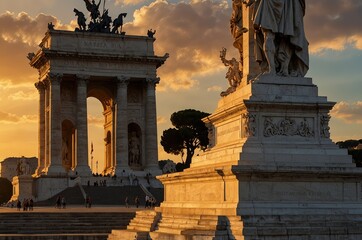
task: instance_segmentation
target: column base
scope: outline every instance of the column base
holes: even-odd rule
[[[67,173],[63,166],[59,165],[52,165],[48,167],[47,170],[46,174],[49,175],[67,175]]]
[[[15,202],[18,200],[23,201],[23,199],[34,199],[33,193],[33,189],[32,187],[33,183],[33,179],[31,175],[19,175],[21,176],[17,176],[13,177],[12,181],[13,189],[13,195],[10,200],[9,202]]]
[[[87,177],[92,176],[92,174],[91,170],[89,166],[81,165],[82,166],[77,166],[74,171],[76,176],[80,176]]]

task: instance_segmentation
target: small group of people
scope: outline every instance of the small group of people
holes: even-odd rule
[[[64,196],[58,196],[57,198],[55,207],[59,209],[63,208],[64,210],[66,207],[66,200]]]
[[[34,203],[33,199],[31,198],[27,199],[23,199],[23,200],[22,204],[20,200],[17,201],[16,207],[17,205],[17,210],[20,211],[22,207],[23,209],[23,211],[33,211]]]
[[[155,207],[156,203],[156,199],[154,197],[146,195],[145,198],[145,208],[151,208]]]
[[[94,181],[93,186],[107,186],[107,184],[106,180],[101,180],[98,182],[99,181]],[[90,186],[90,182],[88,179],[87,186]]]
[[[146,195],[145,200],[145,208],[153,208],[156,204],[156,199],[150,196]],[[136,196],[134,200],[134,203],[137,209],[140,205],[140,200],[139,196]],[[129,200],[128,196],[126,196],[125,201],[125,207],[127,208],[131,207],[129,205]]]

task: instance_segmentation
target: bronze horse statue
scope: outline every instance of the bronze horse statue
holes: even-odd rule
[[[123,18],[127,16],[127,13],[123,13],[119,14],[118,18],[114,19],[113,24],[112,34],[113,33],[122,33],[123,22]],[[121,27],[121,29],[119,32],[119,27]]]

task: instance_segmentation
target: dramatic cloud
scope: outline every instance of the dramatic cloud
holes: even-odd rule
[[[355,123],[362,124],[362,101],[360,101],[352,103],[345,102],[341,102],[337,103],[334,107],[331,112],[331,115],[336,118],[341,119],[348,123]]]
[[[56,29],[68,29],[68,27],[60,23],[55,17],[42,14],[40,14],[34,18],[33,18],[26,13],[22,12],[17,15],[16,14],[9,12],[0,15],[0,35],[2,40],[9,43],[24,43],[30,46],[37,46],[40,42],[44,34],[47,29],[47,24],[51,22],[54,24]]]
[[[362,15],[362,2],[354,0],[346,0],[342,1],[338,0],[319,0],[317,1],[307,1],[307,6],[306,15],[304,19],[308,39],[311,44],[310,48],[312,52],[319,52],[325,49],[342,50],[349,46],[362,50],[362,30],[359,18],[360,19]]]
[[[222,91],[222,87],[220,86],[212,86],[206,89],[208,90],[206,91],[211,92],[215,92],[216,91],[217,92]]]
[[[19,116],[15,114],[3,112],[0,112],[0,123],[5,124],[13,124],[31,122],[37,122],[38,118],[38,116],[36,115],[25,115]]]
[[[128,5],[136,5],[140,3],[145,2],[145,0],[115,0],[115,5],[123,4]]]
[[[88,124],[103,128],[104,122],[104,120],[105,122],[104,117],[96,117],[88,114]]]
[[[35,82],[37,78],[37,72],[30,68],[28,59],[26,57],[27,53],[36,51],[38,50],[38,46],[47,30],[47,24],[52,21],[57,29],[68,29],[68,26],[61,24],[55,17],[42,14],[40,14],[34,18],[23,12],[16,15],[17,14],[7,12],[0,15],[0,51],[3,57],[0,58],[0,72],[1,80],[10,79],[12,84],[18,84],[22,82]]]
[[[196,77],[213,73],[223,68],[218,57],[221,47],[232,48],[231,43],[232,42],[228,26],[230,15],[230,10],[224,3],[209,1],[194,1],[190,3],[182,2],[176,4],[170,3],[164,0],[158,0],[134,12],[134,22],[126,24],[125,29],[129,34],[137,34],[146,35],[148,29],[154,29],[157,31],[155,36],[157,40],[155,43],[156,53],[162,55],[167,52],[171,54],[164,67],[160,67],[159,74],[162,79],[161,84],[161,88],[166,86],[175,89],[189,89],[197,84]]]
[[[17,100],[26,101],[37,100],[39,97],[38,93],[35,91],[27,91],[25,92],[21,90],[22,91],[18,91],[12,94],[8,97],[11,100]]]

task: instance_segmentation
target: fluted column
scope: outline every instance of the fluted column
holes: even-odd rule
[[[50,94],[50,83],[49,79],[47,79],[43,81],[45,86],[45,147],[44,145],[45,151],[45,156],[44,163],[45,167],[44,171],[47,172],[50,164],[50,119]]]
[[[156,84],[158,84],[160,80],[159,78],[150,78],[146,80],[147,84],[146,97],[146,118],[145,116],[146,122],[146,140],[145,144],[146,150],[146,168],[150,170],[159,170],[158,164],[157,129],[157,125],[156,102],[156,97],[155,90]]]
[[[48,169],[48,175],[57,175],[65,173],[65,170],[62,165],[62,161],[61,148],[62,142],[61,119],[61,110],[60,87],[60,83],[62,78],[62,74],[49,73],[50,87],[50,165]]]
[[[38,115],[39,119],[38,134],[38,166],[36,170],[36,175],[40,175],[43,170],[44,170],[45,166],[45,110],[46,112],[45,105],[45,86],[43,82],[39,81],[39,82],[35,83],[35,87],[36,87],[39,93],[39,111]]]
[[[88,143],[87,108],[87,80],[90,77],[86,75],[77,75],[77,134],[77,161],[75,170],[79,176],[91,176],[91,170],[88,163]]]
[[[121,176],[123,170],[129,171],[128,158],[128,126],[127,111],[128,107],[127,96],[127,87],[129,82],[129,78],[122,76],[117,78],[118,82],[117,83],[116,116],[116,175]]]

